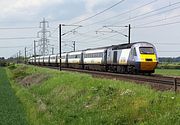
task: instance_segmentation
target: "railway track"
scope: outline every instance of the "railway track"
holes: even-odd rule
[[[62,68],[62,70],[66,71],[70,71],[84,73],[92,75],[93,77],[97,77],[110,79],[119,80],[131,81],[135,82],[139,84],[147,84],[151,86],[153,88],[164,91],[165,90],[169,90],[180,91],[180,77],[170,77],[159,75],[146,76],[142,75],[123,74],[114,73],[108,72],[92,71],[88,70],[75,69],[69,68]],[[56,69],[58,70],[60,68],[56,67],[46,66],[48,68]]]

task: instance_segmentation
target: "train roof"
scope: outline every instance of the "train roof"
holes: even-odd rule
[[[132,43],[128,44],[128,43],[123,44],[113,45],[104,47],[94,48],[90,48],[83,51],[90,50],[99,49],[103,49],[112,48],[113,50],[118,49],[124,49],[131,48],[133,45],[143,43],[151,44],[147,42],[136,42]]]

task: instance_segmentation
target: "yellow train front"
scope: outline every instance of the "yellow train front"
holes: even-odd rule
[[[130,65],[134,65],[136,72],[145,73],[154,73],[155,68],[157,67],[158,61],[157,53],[155,47],[151,43],[145,42],[141,42],[137,43],[133,45],[132,44],[130,55],[128,61]]]

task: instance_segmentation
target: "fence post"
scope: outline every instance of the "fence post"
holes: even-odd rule
[[[174,81],[174,90],[176,93],[177,89],[177,78],[175,76]]]

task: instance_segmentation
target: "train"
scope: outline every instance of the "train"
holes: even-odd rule
[[[114,45],[103,47],[90,49],[82,50],[71,52],[66,52],[61,54],[61,67],[64,68],[74,68],[88,70],[93,70],[107,72],[125,73],[132,74],[150,74],[154,73],[156,66],[157,68],[158,60],[157,53],[156,49],[154,45],[148,42],[133,42],[135,43],[125,44]],[[60,54],[55,54],[57,55],[52,55],[42,56],[32,57],[28,59],[28,63],[33,65],[52,66],[57,66],[57,68],[60,64]]]

